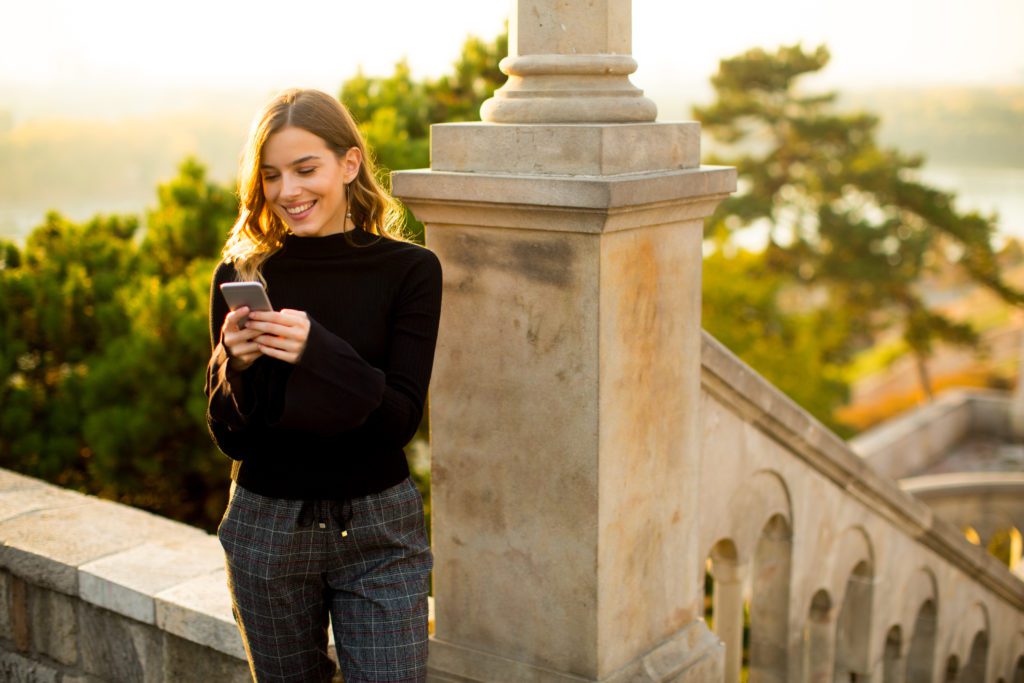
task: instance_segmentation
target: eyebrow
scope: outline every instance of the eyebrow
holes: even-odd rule
[[[301,164],[311,160],[318,160],[321,158],[317,155],[307,155],[296,160],[287,165],[293,167]],[[267,164],[261,164],[260,167],[262,169],[274,169],[277,167]]]

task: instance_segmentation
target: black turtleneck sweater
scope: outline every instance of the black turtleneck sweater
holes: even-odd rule
[[[245,488],[265,496],[285,498],[347,498],[379,492],[402,481],[409,473],[403,449],[419,426],[430,378],[440,313],[441,269],[435,254],[418,245],[386,239],[358,229],[324,237],[287,236],[284,247],[267,260],[262,269],[274,310],[289,308],[307,312],[311,325],[306,347],[296,366],[264,355],[243,372],[231,369],[220,332],[228,310],[218,285],[237,280],[233,265],[221,263],[214,273],[210,304],[212,354],[207,371],[208,427],[219,448],[233,460],[232,479]]]

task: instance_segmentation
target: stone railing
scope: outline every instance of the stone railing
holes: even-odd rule
[[[983,550],[968,543],[959,531],[878,471],[709,336],[705,334],[702,353],[702,398],[701,547],[714,583],[713,628],[726,644],[726,681],[739,680],[744,602],[750,614],[750,681],[1018,681],[1024,674],[1024,583]],[[952,445],[972,422],[972,402],[950,400],[931,407],[937,415],[909,420],[893,432],[900,454],[922,463]]]
[[[133,508],[72,492],[0,469],[0,621],[0,680],[48,683],[100,681],[251,681],[239,633],[234,624],[226,585],[223,554],[216,536]]]
[[[902,479],[920,472],[948,454],[955,446],[972,434],[980,434],[1007,439],[1011,436],[1011,399],[1006,395],[991,391],[949,391],[931,403],[906,413],[870,430],[850,441],[850,447],[877,471],[893,479]]]

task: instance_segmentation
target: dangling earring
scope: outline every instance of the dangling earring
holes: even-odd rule
[[[349,191],[349,184],[344,182],[345,198],[346,207],[345,216],[345,221],[343,225],[343,231],[348,231],[348,221],[352,220],[352,214],[350,210]],[[353,220],[353,228],[355,227]]]

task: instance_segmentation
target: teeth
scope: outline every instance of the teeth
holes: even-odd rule
[[[314,202],[312,201],[305,204],[293,207],[286,207],[286,212],[292,215],[296,215],[301,213],[307,210],[313,206]]]

